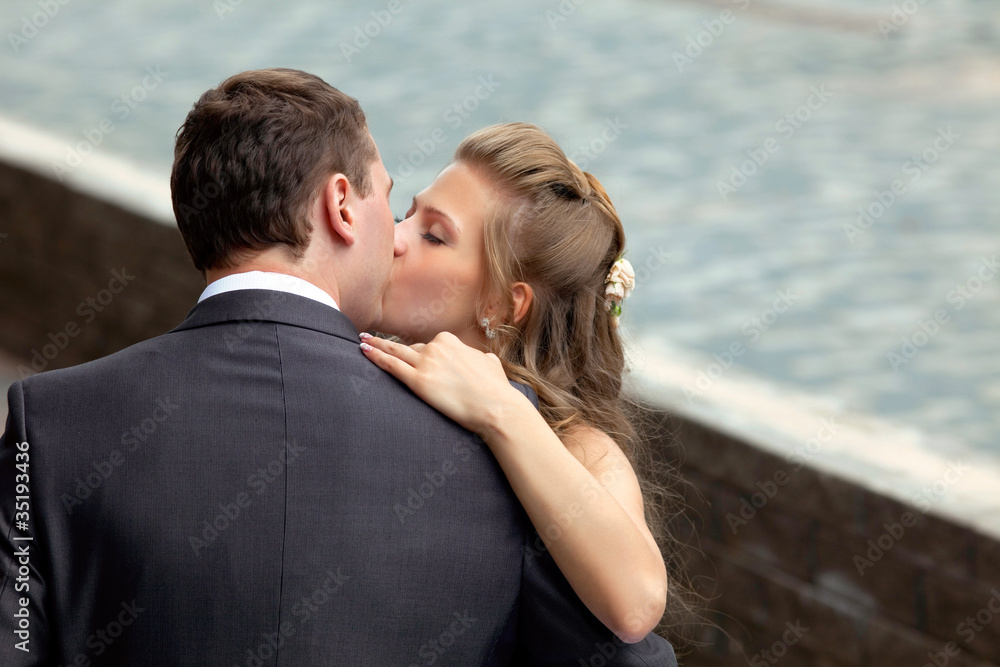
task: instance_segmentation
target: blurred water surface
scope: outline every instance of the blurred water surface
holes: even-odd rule
[[[395,185],[393,207],[402,214],[411,196],[429,183],[464,135],[484,125],[513,119],[539,123],[609,188],[630,233],[630,258],[642,277],[622,320],[633,336],[655,336],[707,365],[739,343],[732,365],[797,389],[836,398],[843,406],[919,427],[941,438],[1000,453],[1000,280],[996,279],[1000,204],[1000,5],[990,0],[878,3],[851,0],[771,3],[749,0],[688,3],[647,0],[446,3],[442,1],[265,3],[261,0],[166,0],[47,3],[7,0],[0,16],[0,113],[45,129],[71,145],[99,136],[98,152],[123,156],[164,179],[169,173],[174,133],[197,96],[230,74],[250,68],[284,66],[309,70],[361,100]]]

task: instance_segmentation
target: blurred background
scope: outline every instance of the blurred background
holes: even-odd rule
[[[1000,4],[993,0],[704,0],[562,0],[448,3],[430,0],[320,1],[204,0],[5,0],[0,16],[0,116],[54,137],[60,157],[41,169],[50,179],[71,181],[82,164],[111,156],[159,187],[150,208],[170,212],[166,191],[175,133],[195,99],[230,75],[243,70],[277,66],[306,69],[360,100],[388,171],[396,181],[391,203],[399,215],[445,165],[462,137],[483,126],[504,121],[529,121],[548,130],[578,163],[603,181],[623,217],[639,282],[621,320],[640,366],[651,352],[691,366],[676,395],[690,402],[712,397],[722,376],[752,377],[786,397],[813,396],[826,405],[919,433],[939,452],[968,451],[1000,461],[1000,160]],[[1000,552],[970,551],[953,540],[956,552],[943,560],[973,564],[955,581],[999,575]],[[927,631],[927,610],[941,600],[925,600],[921,580],[886,596],[917,595],[894,620]],[[883,528],[846,504],[842,514],[828,520],[854,530],[860,549]],[[868,610],[866,594],[817,575],[812,562],[806,594],[835,589]],[[46,340],[36,333],[11,356],[25,361]],[[938,641],[954,636],[950,618],[929,631]],[[739,492],[750,493],[769,471],[749,473]],[[49,321],[64,321],[80,297],[74,295]],[[18,229],[0,229],[0,260],[5,249]],[[903,664],[869,657],[835,664]],[[846,644],[838,635],[823,645],[833,653]],[[769,645],[771,627],[759,632],[757,648]],[[789,552],[799,552],[796,528],[789,533]],[[845,572],[851,571],[852,544],[844,547]],[[734,592],[741,606],[759,590]]]
[[[854,0],[673,2],[648,0],[533,2],[287,2],[208,0],[71,2],[6,0],[3,11],[4,48],[0,49],[0,113],[53,134],[68,146],[62,169],[73,170],[73,146],[89,142],[95,154],[115,154],[165,182],[171,165],[173,137],[194,99],[229,75],[247,69],[280,65],[312,71],[360,100],[395,184],[393,204],[398,214],[446,163],[459,140],[475,129],[498,121],[529,121],[545,127],[583,167],[601,178],[622,213],[640,281],[623,319],[636,337],[654,337],[709,364],[738,341],[745,349],[732,366],[836,401],[847,409],[873,414],[990,451],[1000,437],[1000,282],[995,277],[1000,205],[1000,4],[987,0],[944,0],[883,4]]]

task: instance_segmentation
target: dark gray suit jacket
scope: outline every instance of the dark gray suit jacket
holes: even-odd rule
[[[216,295],[197,305],[177,329],[92,363],[30,377],[9,388],[9,418],[0,451],[0,665],[217,665],[221,666],[598,664],[676,665],[670,645],[653,635],[635,646],[619,643],[579,602],[545,551],[491,454],[479,439],[439,414],[361,355],[356,329],[343,314],[309,299],[276,291],[246,290]]]

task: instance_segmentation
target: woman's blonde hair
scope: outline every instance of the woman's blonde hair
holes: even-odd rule
[[[510,378],[530,384],[538,393],[542,414],[558,434],[578,423],[587,423],[611,435],[620,444],[626,446],[634,432],[618,405],[621,390],[624,356],[621,340],[605,303],[604,281],[614,261],[624,250],[625,234],[619,217],[598,179],[580,170],[548,135],[532,124],[514,123],[490,126],[469,136],[459,146],[454,156],[491,185],[495,195],[484,214],[485,282],[477,320],[492,306],[491,326],[500,334],[490,341],[490,349],[507,364]],[[533,298],[525,316],[515,324],[513,320],[514,301],[510,286],[519,281],[532,286]]]
[[[633,424],[637,406],[623,395],[624,350],[615,319],[605,299],[605,280],[614,263],[625,251],[625,229],[609,197],[596,177],[581,170],[548,134],[532,124],[512,123],[489,126],[468,136],[456,149],[455,160],[467,165],[491,187],[494,195],[484,213],[485,279],[476,320],[488,314],[498,334],[487,342],[490,350],[500,358],[509,378],[532,387],[538,395],[541,413],[558,435],[577,425],[588,425],[610,435],[630,459],[641,479],[648,523],[662,550],[671,554],[668,564],[678,564],[677,541],[670,537],[665,525],[681,508],[677,471],[649,468],[653,460]],[[692,623],[692,602],[697,599],[682,573],[672,566],[665,630],[674,640],[683,638]],[[532,287],[533,297],[525,315],[515,323],[512,285],[521,281]]]

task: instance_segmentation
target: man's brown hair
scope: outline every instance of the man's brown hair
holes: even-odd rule
[[[362,198],[371,195],[370,166],[378,156],[359,103],[313,75],[297,70],[277,68],[243,72],[231,77],[199,98],[177,134],[171,181],[173,207],[177,223],[197,269],[230,268],[253,252],[283,243],[294,257],[300,258],[308,245],[312,228],[308,209],[319,188],[332,174],[343,173]]]

